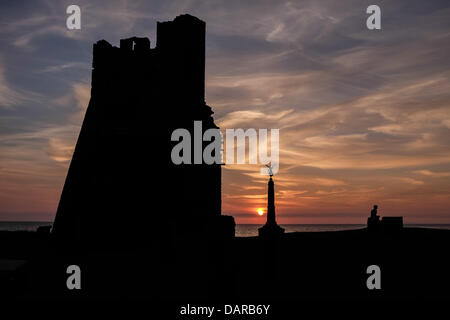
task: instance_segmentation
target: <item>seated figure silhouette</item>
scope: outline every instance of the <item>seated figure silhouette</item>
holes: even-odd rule
[[[379,218],[377,215],[378,206],[376,205],[374,205],[373,209],[371,211],[371,218],[376,219],[376,218],[380,219]]]
[[[380,217],[377,215],[378,205],[374,205],[372,211],[371,209],[371,214],[369,218],[368,217],[367,227],[369,231],[378,231],[380,228]]]

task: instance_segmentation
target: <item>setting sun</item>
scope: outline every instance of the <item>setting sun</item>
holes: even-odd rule
[[[262,209],[258,209],[257,211],[258,215],[262,216],[264,214],[264,210]]]

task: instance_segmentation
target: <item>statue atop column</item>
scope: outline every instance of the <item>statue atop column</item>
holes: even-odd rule
[[[259,237],[272,237],[281,236],[285,230],[279,226],[276,222],[275,205],[275,197],[274,188],[273,173],[271,165],[267,165],[270,178],[268,182],[268,200],[267,215],[267,219],[266,223],[263,227],[259,228]]]

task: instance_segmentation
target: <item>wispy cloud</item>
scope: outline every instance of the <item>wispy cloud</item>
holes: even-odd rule
[[[0,107],[5,108],[9,108],[15,105],[16,105],[23,100],[21,94],[11,87],[9,83],[7,81],[5,77],[3,66],[0,60]]]
[[[5,183],[0,185],[0,217],[3,212],[34,210],[42,211],[54,209],[90,94],[89,84],[92,43],[103,38],[117,45],[120,38],[136,35],[149,36],[154,46],[156,21],[172,19],[178,14],[189,13],[207,21],[206,101],[214,109],[216,122],[223,128],[280,128],[280,172],[276,175],[277,207],[282,222],[361,222],[375,201],[385,211],[407,215],[407,219],[432,221],[450,219],[445,213],[449,205],[450,184],[448,180],[450,169],[450,26],[448,1],[438,0],[428,3],[418,0],[382,2],[383,28],[380,33],[365,29],[366,4],[358,0],[284,1],[163,1],[141,2],[121,0],[88,2],[79,1],[82,12],[82,30],[70,31],[65,28],[65,2],[34,1],[27,5],[1,6],[0,112],[0,175]],[[223,210],[236,216],[239,221],[261,222],[255,213],[257,208],[265,207],[266,177],[259,175],[259,165],[237,166],[226,165],[223,176]],[[29,207],[23,205],[25,199],[32,199]]]
[[[448,177],[450,176],[450,172],[435,172],[428,170],[418,170],[413,172],[426,176],[435,177]]]

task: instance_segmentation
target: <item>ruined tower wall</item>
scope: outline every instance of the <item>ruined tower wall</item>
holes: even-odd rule
[[[170,155],[174,143],[170,140],[172,131],[177,128],[187,128],[193,134],[193,120],[203,121],[203,130],[215,128],[211,108],[204,103],[205,42],[205,23],[194,17],[186,15],[177,17],[174,21],[158,24],[156,48],[150,48],[150,41],[145,38],[121,39],[120,49],[103,40],[94,44],[91,97],[62,193],[54,224],[53,234],[72,243],[103,247],[116,247],[133,243],[145,243],[146,239],[167,231],[164,227],[169,220],[181,221],[177,228],[183,227],[185,221],[221,215],[221,165],[173,165]]]

